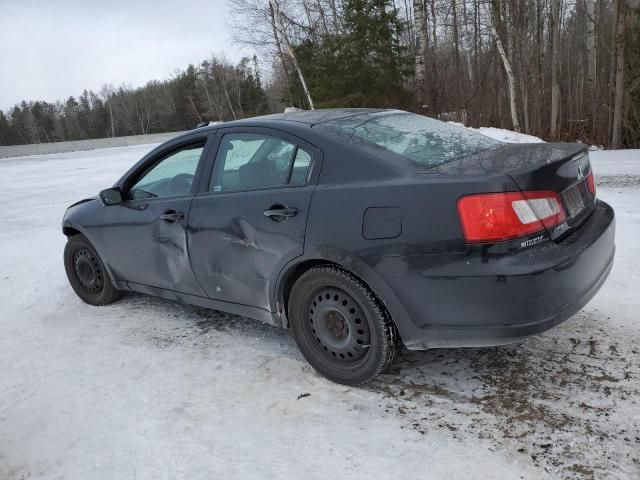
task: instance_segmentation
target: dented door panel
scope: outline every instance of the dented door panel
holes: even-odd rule
[[[190,247],[193,256],[192,263],[195,274],[210,298],[267,309],[271,309],[269,294],[272,285],[281,269],[290,261],[303,254],[306,222],[313,186],[306,187],[269,189],[259,191],[197,196],[194,200],[189,217]],[[282,204],[297,210],[297,214],[282,221],[276,221],[264,215],[264,211],[277,204]]]
[[[109,263],[114,275],[119,279],[194,295],[205,295],[191,269],[186,229],[188,213],[193,196],[182,198],[155,199],[150,202],[127,202],[121,205],[105,208],[103,231],[103,236]],[[171,211],[182,213],[184,218],[173,221],[160,218],[164,214]]]

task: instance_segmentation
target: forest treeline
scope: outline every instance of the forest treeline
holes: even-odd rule
[[[19,144],[184,130],[203,120],[228,120],[282,110],[286,106],[305,108],[350,107],[399,107],[473,126],[494,126],[512,129],[551,140],[579,141],[611,147],[640,147],[640,0],[228,0],[231,7],[230,24],[236,43],[253,48],[257,55],[236,65],[215,56],[164,81],[152,81],[140,88],[103,86],[98,93],[85,91],[78,97],[55,103],[25,101],[6,112],[0,112],[0,144]]]
[[[97,92],[84,90],[80,96],[53,103],[41,101],[21,102],[8,112],[0,112],[0,145],[11,145],[50,142],[177,131],[191,129],[203,121],[223,121],[268,113],[270,110],[255,59],[244,58],[237,66],[224,59],[213,57],[197,66],[190,65],[183,71],[178,71],[171,79],[162,81],[151,81],[139,88],[105,85]]]

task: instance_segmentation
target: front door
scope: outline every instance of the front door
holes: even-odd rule
[[[172,147],[155,158],[128,182],[130,186],[123,192],[124,200],[122,204],[105,207],[103,230],[108,262],[117,280],[196,295],[205,296],[191,269],[186,229],[188,216],[196,188],[196,172],[202,157],[206,140],[198,139],[193,142]]]
[[[279,132],[261,129],[242,128],[222,132],[207,190],[194,198],[189,217],[190,244],[193,270],[208,296],[216,299],[270,310],[270,289],[282,267],[292,259],[303,254],[307,214],[317,175],[320,157],[319,151],[295,137]]]

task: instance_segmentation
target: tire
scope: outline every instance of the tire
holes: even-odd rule
[[[114,287],[106,270],[103,263],[87,238],[79,234],[69,238],[64,251],[64,262],[66,274],[70,284],[74,291],[85,303],[96,306],[102,306],[113,302],[121,298],[123,292]]]
[[[292,288],[288,304],[288,313],[291,331],[303,355],[310,365],[327,378],[340,384],[357,385],[368,382],[387,369],[395,358],[397,347],[397,334],[391,318],[376,297],[363,282],[344,270],[331,266],[318,266],[310,269],[299,277]]]

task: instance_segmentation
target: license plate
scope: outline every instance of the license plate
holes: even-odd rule
[[[578,185],[574,185],[574,186],[567,189],[562,193],[564,200],[567,210],[570,218],[574,218],[583,210],[585,206],[581,190]]]

